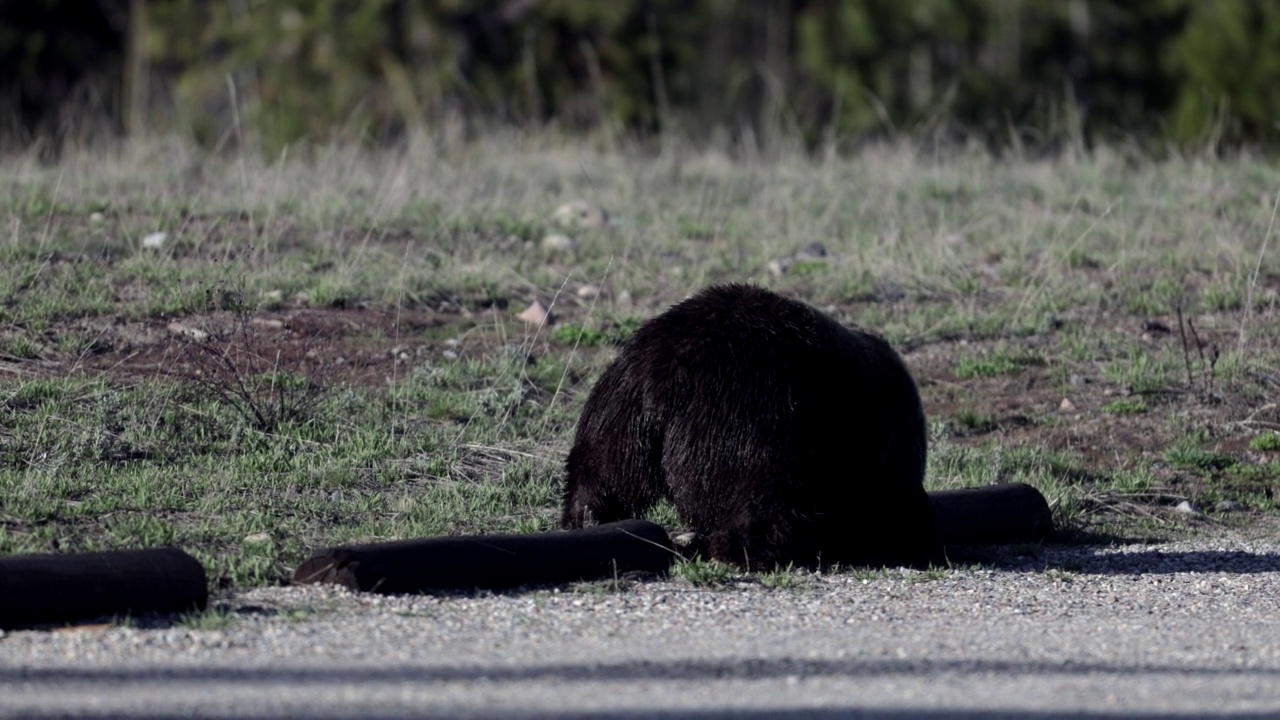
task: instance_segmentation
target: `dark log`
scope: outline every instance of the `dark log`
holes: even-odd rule
[[[501,589],[534,584],[553,584],[613,577],[628,571],[666,572],[676,556],[665,528],[643,520],[627,520],[576,530],[513,535],[456,536],[333,548],[314,555],[299,566],[292,577],[295,584],[334,583],[356,590],[392,594],[444,590]]]
[[[945,545],[993,545],[1043,541],[1053,530],[1052,514],[1043,495],[1033,487],[1022,483],[1010,483],[977,488],[928,492],[938,517],[940,530]]]
[[[0,627],[9,628],[39,624],[66,623],[106,616],[134,616],[150,612],[185,612],[202,609],[207,605],[208,591],[205,570],[199,561],[181,550],[173,548],[69,554],[40,554],[0,557]]]

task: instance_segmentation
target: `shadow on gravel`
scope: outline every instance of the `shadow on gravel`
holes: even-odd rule
[[[1076,560],[1080,567],[1074,571],[1089,574],[1144,574],[1195,573],[1222,573],[1245,574],[1280,572],[1280,553],[1252,553],[1244,551],[1164,551],[1156,549],[1131,552],[1097,552],[1090,557]],[[1073,569],[1064,564],[1063,569]]]
[[[1121,552],[1075,548],[1068,556],[1060,557],[1049,550],[1041,559],[1049,566],[1084,574],[1115,575],[1193,573],[1215,573],[1248,574],[1280,572],[1280,553],[1253,553],[1245,551],[1165,551],[1156,548]]]
[[[1244,551],[1171,551],[1154,548],[1136,550],[1095,547],[1046,545],[1028,550],[1012,551],[1005,548],[966,548],[948,549],[950,559],[956,564],[979,564],[1006,571],[1042,572],[1051,569],[1094,575],[1123,575],[1197,573],[1255,574],[1280,572],[1280,553],[1255,553]]]

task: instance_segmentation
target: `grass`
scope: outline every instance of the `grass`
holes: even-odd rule
[[[198,555],[220,588],[279,583],[309,553],[327,545],[455,533],[540,531],[555,527],[565,455],[582,401],[614,351],[647,318],[711,281],[754,281],[826,309],[842,321],[873,328],[905,352],[932,422],[928,483],[931,489],[1023,480],[1043,490],[1062,524],[1089,524],[1096,497],[1153,493],[1177,480],[1199,497],[1224,497],[1273,511],[1275,475],[1264,460],[1201,450],[1237,440],[1262,454],[1275,451],[1274,435],[1242,429],[1239,418],[1275,423],[1272,381],[1280,364],[1280,264],[1267,226],[1280,168],[1253,158],[1139,160],[1102,148],[1085,157],[1001,160],[960,149],[940,154],[905,143],[867,146],[851,158],[815,159],[797,151],[736,159],[714,149],[600,149],[544,137],[496,135],[460,148],[432,142],[384,151],[339,146],[310,148],[278,161],[208,156],[169,140],[67,155],[56,165],[7,157],[0,176],[0,553],[84,550],[174,543]],[[577,197],[599,204],[617,221],[573,233],[573,249],[550,254],[539,246],[557,206]],[[767,268],[815,242],[829,253],[773,276]],[[676,572],[695,584],[724,582],[721,567],[686,562]],[[537,298],[559,319],[550,327],[527,326],[515,315]],[[779,570],[758,576],[766,586],[789,586],[797,575]],[[1195,325],[1184,349],[1173,313],[1178,309]],[[1174,331],[1144,338],[1141,327],[1159,319]],[[672,528],[679,520],[668,503],[651,515]],[[143,248],[143,236],[169,233],[163,247]],[[174,324],[208,333],[206,341],[171,330]],[[1057,411],[1065,393],[1079,411]]]
[[[792,564],[774,568],[773,570],[760,572],[757,576],[763,586],[772,589],[792,589],[800,587],[806,584],[808,576],[798,571]]]
[[[1210,475],[1228,470],[1239,464],[1238,460],[1226,454],[1203,448],[1191,442],[1184,442],[1171,447],[1165,454],[1165,459],[1174,466],[1199,474]]]
[[[1044,359],[1036,354],[999,348],[989,352],[974,356],[964,356],[959,359],[955,368],[955,377],[962,379],[982,378],[1014,374],[1027,367],[1044,364]]]
[[[1280,452],[1280,432],[1273,431],[1254,436],[1249,442],[1250,449],[1258,451],[1269,452]]]
[[[732,567],[718,561],[697,557],[690,559],[680,559],[676,561],[671,570],[672,576],[683,580],[697,587],[706,588],[719,588],[727,585],[734,575],[734,571]],[[762,579],[770,575],[770,573],[762,573]]]
[[[1115,415],[1135,415],[1148,412],[1149,408],[1142,399],[1122,398],[1109,403],[1102,408],[1103,412]]]

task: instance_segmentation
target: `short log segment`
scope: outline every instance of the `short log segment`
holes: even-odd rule
[[[940,531],[945,545],[993,545],[1043,541],[1053,530],[1052,514],[1044,497],[1037,489],[1022,483],[1011,483],[968,489],[929,492],[929,496],[937,513]]]
[[[0,557],[0,629],[43,624],[67,623],[105,616],[134,616],[150,612],[186,612],[205,609],[208,596],[206,572],[200,562],[182,550],[171,548],[69,554],[40,554]]]
[[[511,535],[457,536],[333,548],[313,556],[298,567],[293,576],[294,584],[331,583],[362,591],[392,594],[443,590],[502,589],[535,584],[553,584],[613,577],[629,571],[666,572],[676,556],[665,528],[643,520],[626,520],[577,530]]]

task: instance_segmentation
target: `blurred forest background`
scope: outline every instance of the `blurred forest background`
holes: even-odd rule
[[[6,148],[57,147],[110,137],[176,132],[210,148],[245,146],[270,155],[290,144],[348,138],[371,143],[393,142],[422,127],[466,138],[498,125],[605,136],[756,142],[801,138],[810,148],[899,134],[983,142],[995,148],[1059,147],[1064,143],[1132,142],[1145,148],[1273,146],[1280,137],[1280,2],[1271,0],[508,0],[0,0],[0,141]]]

